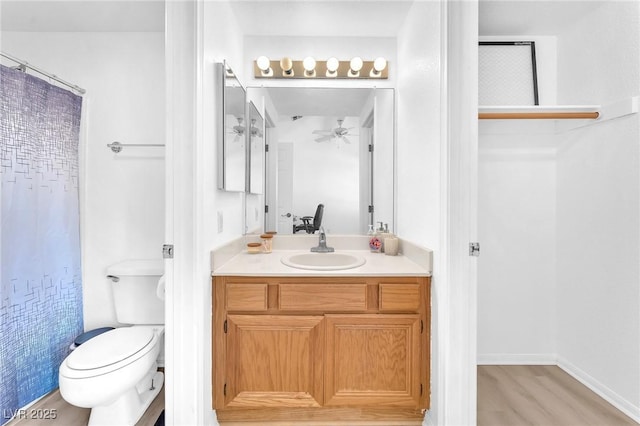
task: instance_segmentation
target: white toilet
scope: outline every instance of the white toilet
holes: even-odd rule
[[[63,361],[59,371],[59,386],[62,397],[72,405],[91,409],[89,425],[134,425],[140,418],[161,389],[164,379],[163,373],[157,371],[158,365],[157,361],[164,341],[164,304],[163,264],[162,260],[129,260],[109,267],[106,272],[111,280],[117,319],[123,326],[101,334],[80,345]]]

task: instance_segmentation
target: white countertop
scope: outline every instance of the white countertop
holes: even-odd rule
[[[271,253],[248,254],[244,248],[245,239],[241,242],[235,242],[212,252],[212,276],[366,276],[431,276],[431,262],[432,252],[428,249],[418,247],[409,242],[401,241],[401,245],[405,252],[394,256],[371,252],[370,250],[353,250],[354,246],[362,246],[360,242],[350,237],[332,238],[336,243],[335,248],[337,253],[347,253],[365,258],[365,263],[361,266],[349,269],[335,270],[316,270],[300,269],[288,266],[280,262],[283,257],[296,253],[310,253],[309,248],[301,246],[313,246],[303,243],[297,236],[295,244],[289,244],[288,240],[278,236],[278,240],[274,240],[274,247],[282,246],[286,249],[276,249]]]

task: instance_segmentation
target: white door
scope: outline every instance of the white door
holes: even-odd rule
[[[293,200],[293,143],[278,143],[278,174],[277,178],[278,206],[277,210],[278,220],[277,232],[280,234],[293,234],[293,214],[292,210]]]

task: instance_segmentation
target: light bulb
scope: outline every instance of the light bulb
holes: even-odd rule
[[[363,65],[363,60],[359,57],[353,57],[350,62],[350,66],[351,70],[355,73],[358,73],[361,69]]]
[[[315,69],[316,65],[316,62],[314,58],[310,57],[306,57],[303,61],[303,66],[305,70],[305,76],[310,77],[315,77],[316,75]]]
[[[326,62],[326,64],[327,72],[332,74],[336,72],[337,71],[339,66],[339,61],[334,57],[330,57]]]
[[[386,59],[382,57],[379,57],[374,60],[373,69],[377,72],[375,73],[379,73],[385,69],[387,65],[387,63]]]
[[[315,59],[311,57],[306,57],[303,61],[303,65],[304,69],[308,72],[312,72],[315,69],[316,63]]]
[[[381,77],[381,72],[386,68],[387,64],[387,63],[386,59],[382,57],[379,57],[374,60],[372,69],[370,71],[369,76],[372,77]]]
[[[350,64],[349,76],[352,77],[358,77],[361,69],[363,65],[363,60],[359,57],[355,57],[351,59]]]
[[[268,57],[264,56],[261,56],[257,58],[256,63],[259,69],[264,72],[268,71],[270,67],[270,61]]]
[[[271,62],[267,56],[261,56],[257,58],[256,63],[257,66],[260,71],[260,75],[263,77],[272,77],[273,75],[273,71],[271,67],[270,66]]]
[[[293,62],[290,58],[286,57],[285,57],[281,59],[280,64],[281,67],[283,71],[283,74],[288,76],[293,75]]]

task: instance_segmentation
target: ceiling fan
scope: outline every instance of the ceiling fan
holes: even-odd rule
[[[352,143],[347,137],[347,135],[352,136],[358,136],[348,133],[354,127],[346,128],[341,126],[345,119],[337,119],[338,127],[332,129],[324,130],[315,130],[311,133],[316,134],[320,136],[314,140],[317,142],[325,142],[335,138],[342,140],[346,143]]]
[[[255,125],[257,120],[255,119],[251,119],[251,123],[250,132],[252,138],[254,137],[261,138],[263,137],[263,133],[261,129]]]
[[[234,134],[235,136],[233,140],[233,142],[237,142],[244,134],[245,130],[245,127],[241,124],[243,124],[243,117],[236,117],[237,123],[238,124],[234,126],[229,129],[228,133],[230,134]]]

